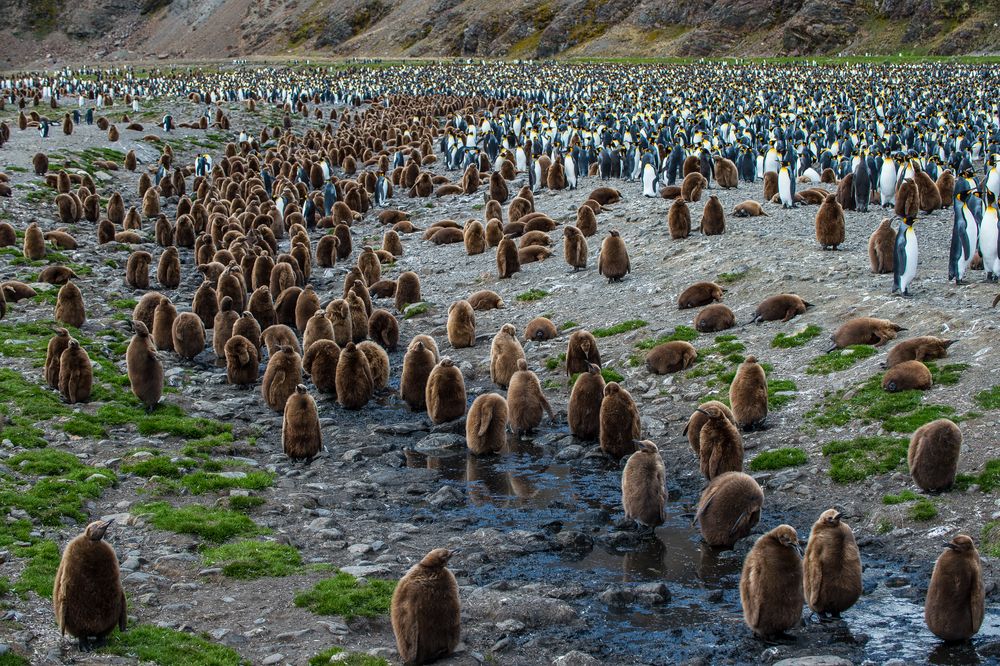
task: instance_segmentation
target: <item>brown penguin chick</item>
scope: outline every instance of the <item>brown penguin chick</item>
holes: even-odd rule
[[[830,167],[825,167],[820,175],[820,182],[826,184],[836,184],[837,182],[836,172]]]
[[[284,453],[293,461],[304,461],[308,466],[322,448],[322,437],[317,406],[314,398],[309,394],[306,385],[298,384],[293,392],[288,398],[284,407],[282,425],[282,445]]]
[[[684,177],[681,186],[681,196],[685,202],[696,202],[700,200],[702,192],[707,185],[707,180],[701,173],[691,173]]]
[[[694,283],[685,289],[678,297],[678,309],[687,309],[704,306],[714,302],[721,302],[723,297],[723,288],[714,283],[702,281]]]
[[[126,355],[126,366],[132,392],[146,407],[146,411],[151,412],[155,409],[162,395],[163,387],[163,367],[158,355],[156,347],[145,324],[137,320],[133,324],[134,334],[127,348]]]
[[[686,369],[692,365],[697,356],[697,350],[689,343],[685,341],[672,341],[655,346],[647,355],[645,363],[647,370],[655,374],[670,374]]]
[[[352,410],[359,410],[367,404],[373,395],[374,391],[374,380],[371,368],[365,353],[352,342],[348,342],[342,349],[338,361],[336,373],[336,388],[337,400],[344,408]]]
[[[354,339],[352,327],[352,319],[349,304],[343,299],[336,299],[329,303],[326,309],[326,314],[330,321],[333,328],[333,339],[339,346],[343,347]]]
[[[46,154],[41,152],[38,152],[33,156],[32,163],[34,174],[40,176],[45,176],[48,170],[49,164],[49,160]]]
[[[635,442],[641,439],[640,415],[634,401],[628,391],[615,382],[609,382],[604,389],[604,397],[601,403],[600,412],[599,443],[601,450],[616,460],[632,453],[636,450]]]
[[[299,333],[304,333],[311,317],[313,317],[317,310],[321,309],[319,297],[318,297],[311,284],[307,284],[299,295],[296,301],[295,310],[295,326]]]
[[[913,360],[917,361],[934,360],[947,357],[949,347],[958,340],[947,340],[933,336],[919,336],[898,343],[888,352],[885,365],[888,369],[903,362]]]
[[[409,271],[405,271],[399,275],[396,281],[395,304],[397,311],[402,312],[408,305],[421,302],[421,295],[420,280],[416,273]]]
[[[891,273],[895,262],[896,232],[892,228],[889,218],[885,218],[868,239],[868,260],[871,264],[873,273]]]
[[[34,261],[40,260],[44,258],[46,253],[44,236],[37,222],[32,221],[24,231],[24,239],[22,247],[22,253],[25,258]]]
[[[944,170],[939,175],[935,184],[938,191],[942,207],[946,207],[951,205],[954,199],[954,193],[955,181],[954,174],[949,170]]]
[[[180,356],[189,360],[193,359],[205,349],[205,329],[200,318],[192,312],[185,312],[177,315],[172,327],[173,349]]]
[[[0,293],[2,293],[6,301],[15,303],[24,300],[35,297],[38,293],[27,284],[18,280],[7,280],[0,283]]]
[[[507,388],[511,377],[516,372],[518,360],[525,359],[524,351],[516,336],[516,330],[513,325],[508,323],[503,325],[500,330],[494,337],[491,344],[490,361],[490,373],[491,379],[498,387]]]
[[[70,234],[62,230],[53,230],[44,233],[43,236],[46,240],[51,242],[61,249],[78,249],[78,244],[75,238]]]
[[[457,300],[449,308],[447,323],[447,333],[448,339],[453,348],[459,348],[474,347],[476,339],[476,323],[474,310],[467,300]]]
[[[700,456],[700,437],[701,429],[709,418],[706,414],[705,410],[709,407],[714,407],[720,410],[725,418],[731,422],[735,427],[736,422],[731,410],[728,406],[719,401],[711,400],[700,405],[701,410],[695,409],[692,413],[682,433],[688,438],[689,444],[696,456]]]
[[[588,330],[578,330],[571,334],[567,343],[566,360],[566,371],[567,375],[588,371],[590,364],[601,365],[601,358],[596,339]]]
[[[168,298],[161,299],[154,312],[153,325],[151,332],[154,343],[159,351],[173,351],[173,337],[172,332],[173,324],[177,316],[177,312],[175,307]]]
[[[841,325],[833,334],[831,338],[833,345],[830,350],[861,344],[866,344],[878,347],[896,338],[898,332],[908,330],[888,320],[884,319],[868,317],[859,317],[850,320]]]
[[[667,200],[674,200],[681,199],[681,187],[676,185],[668,185],[659,190],[660,197]]]
[[[736,325],[735,315],[729,307],[721,303],[717,303],[706,306],[696,316],[693,323],[696,330],[702,333],[716,332],[728,329]]]
[[[357,343],[368,338],[368,318],[364,302],[356,293],[352,291],[347,296],[346,300],[351,322],[351,340]]]
[[[508,405],[504,397],[496,393],[487,393],[476,398],[469,410],[466,422],[466,440],[468,448],[473,454],[480,455],[495,453],[499,452],[505,445],[508,419]]]
[[[771,171],[764,172],[763,181],[763,199],[767,202],[772,200],[778,193],[778,173]]]
[[[317,340],[309,347],[303,358],[303,368],[309,374],[316,389],[321,392],[336,395],[336,372],[339,361],[340,348],[333,340]]]
[[[212,282],[206,279],[199,286],[192,299],[191,308],[194,313],[200,318],[205,328],[209,329],[213,328],[215,316],[218,312],[218,299]]]
[[[584,237],[589,237],[596,234],[598,228],[596,214],[594,210],[590,206],[584,205],[577,209],[577,217],[574,225]]]
[[[16,233],[12,225],[7,222],[0,222],[0,247],[7,247],[16,245]]]
[[[587,371],[580,374],[573,385],[567,409],[567,418],[570,432],[578,439],[589,441],[597,439],[600,433],[601,413],[601,406],[604,398],[605,382],[599,366],[591,363]]]
[[[728,415],[719,407],[707,403],[696,408],[707,418],[700,428],[698,450],[700,470],[708,481],[725,472],[743,471],[743,448],[742,439],[735,424],[729,420]]]
[[[724,210],[717,196],[713,194],[710,196],[703,209],[701,221],[700,225],[701,231],[704,235],[722,235],[725,231],[725,215]]]
[[[54,315],[56,321],[78,328],[82,327],[86,319],[85,310],[82,294],[77,286],[72,282],[68,282],[59,289]]]
[[[282,324],[290,327],[294,327],[296,323],[295,318],[295,308],[302,289],[296,286],[286,288],[280,293],[273,302],[274,318],[275,323]],[[262,291],[266,285],[262,285],[253,292]],[[267,290],[269,301],[271,296],[269,286]],[[252,313],[255,310],[251,308]]]
[[[84,532],[69,542],[63,552],[55,576],[52,596],[55,619],[62,635],[68,633],[78,639],[79,649],[88,651],[103,644],[105,637],[118,627],[119,631],[125,631],[127,622],[127,609],[126,598],[121,584],[118,559],[114,549],[103,540],[113,520],[91,522]]]
[[[542,422],[543,410],[549,414],[550,420],[554,421],[555,417],[552,409],[542,390],[541,385],[536,374],[528,369],[526,360],[522,358],[517,361],[517,369],[510,378],[507,396],[507,400],[509,412],[509,421],[515,434],[522,435],[532,432]]]
[[[925,600],[925,621],[931,632],[944,641],[964,641],[973,637],[980,629],[985,613],[985,588],[982,576],[980,556],[972,539],[968,535],[960,534],[945,544],[946,550],[940,555],[935,564]]]
[[[452,654],[460,641],[460,604],[457,583],[454,576],[446,567],[454,552],[443,548],[438,548],[431,551],[418,563],[411,568],[398,583],[393,593],[390,610],[391,622],[400,658],[404,664],[426,664]]]
[[[918,190],[915,182],[911,179],[907,178],[901,183],[897,189],[895,197],[894,211],[897,217],[905,219],[916,217],[920,208],[919,190]]]
[[[629,457],[622,474],[622,501],[626,518],[637,522],[646,528],[651,530],[665,522],[665,504],[667,497],[665,481],[665,467],[656,444],[648,440],[634,442],[637,450]]]
[[[288,398],[295,391],[295,387],[302,382],[302,375],[301,358],[295,350],[286,345],[281,345],[270,357],[262,382],[261,392],[265,403],[273,410],[280,413],[283,409]]]
[[[159,258],[157,270],[157,280],[161,286],[167,289],[175,289],[179,286],[181,277],[181,267],[177,247],[171,246],[166,248]]]
[[[953,485],[956,475],[958,460],[963,439],[961,431],[957,425],[948,419],[938,419],[922,426],[915,431],[910,440],[908,451],[908,466],[914,481],[920,488],[928,492],[939,492],[947,490]]]
[[[561,190],[566,188],[566,183],[565,170],[562,162],[557,160],[548,169],[546,185],[549,190]]]
[[[802,607],[804,602],[803,585],[803,570],[796,531],[790,525],[780,525],[758,539],[744,561],[739,588],[745,622],[755,635],[764,638],[778,636],[801,623]]]
[[[165,297],[158,292],[152,291],[143,295],[133,310],[132,316],[132,320],[142,321],[146,325],[147,329],[151,329],[156,308]]]
[[[843,209],[836,199],[836,195],[830,193],[820,206],[815,217],[815,230],[817,240],[823,249],[837,250],[839,245],[843,243],[845,238],[845,222]]]
[[[487,221],[485,228],[485,239],[488,247],[497,247],[502,240],[504,235],[503,230],[503,225],[499,218],[492,218]]]
[[[134,252],[129,256],[126,267],[126,284],[137,289],[149,289],[149,266],[152,260],[152,255],[148,252],[139,250]]]
[[[301,355],[301,348],[297,337],[294,331],[288,326],[281,324],[276,324],[264,329],[261,333],[261,340],[267,347],[269,356],[273,356],[281,346],[286,346]]]
[[[434,425],[457,419],[466,414],[466,392],[462,372],[455,366],[450,358],[444,356],[429,374],[426,385],[425,400],[428,415]]]
[[[821,206],[830,196],[834,196],[834,202],[839,203],[837,194],[831,194],[822,188],[810,188],[795,193],[795,201],[808,205],[814,205]]]
[[[496,257],[496,262],[499,279],[505,279],[520,271],[520,262],[518,249],[511,235],[505,234],[503,238],[497,246]]]
[[[51,387],[58,390],[60,383],[59,379],[60,375],[60,361],[62,353],[68,348],[69,344],[73,339],[65,328],[57,327],[53,329],[55,333],[48,343],[44,368],[44,374],[46,383]]]
[[[940,193],[934,180],[925,172],[917,169],[914,173],[914,182],[918,191],[919,209],[925,213],[930,213],[943,207]]]
[[[674,200],[668,212],[668,227],[671,239],[683,239],[689,237],[691,230],[691,219],[690,210],[686,203],[680,198]],[[704,218],[702,223],[704,226]]]
[[[738,171],[734,162],[726,158],[719,156],[715,156],[714,176],[720,188],[727,189],[738,188]]]
[[[764,500],[764,494],[760,486],[754,478],[742,472],[728,472],[719,475],[710,481],[701,494],[694,521],[698,523],[702,537],[706,543],[713,547],[730,548],[738,541],[749,535],[759,521]]]
[[[464,245],[467,255],[471,256],[481,254],[485,252],[487,246],[484,227],[479,221],[473,220],[466,225],[463,234]]]
[[[558,331],[552,321],[546,317],[536,317],[529,322],[525,331],[525,340],[543,341],[554,338],[558,335]]]
[[[690,155],[684,159],[682,166],[682,176],[686,176],[692,173],[700,173],[700,158],[695,155]]]
[[[437,361],[434,353],[425,346],[423,342],[417,340],[416,344],[411,344],[404,356],[400,385],[400,396],[413,411],[426,409],[426,390],[427,380]]]
[[[853,183],[853,173],[849,173],[838,182],[835,196],[837,202],[841,205],[843,210],[856,210],[857,208],[854,192]]]
[[[279,316],[277,310],[273,301],[270,289],[265,283],[253,290],[247,303],[246,310],[250,312],[263,330],[272,325],[279,322]],[[299,301],[298,297],[288,300],[289,307],[293,302],[297,308]],[[290,317],[294,325],[294,315]],[[318,299],[314,306],[318,308]]]
[[[65,350],[61,354],[59,361],[58,390],[67,403],[89,402],[93,383],[93,372],[91,362],[88,354],[75,339],[70,338]]]
[[[813,525],[803,561],[805,601],[813,611],[821,615],[830,615],[837,617],[856,603],[862,592],[862,569],[859,551],[851,527],[842,521],[843,514],[834,509],[828,509],[822,513]]]
[[[779,294],[765,299],[758,305],[753,322],[781,321],[786,322],[800,314],[804,314],[812,304],[806,302],[796,294]]]
[[[370,296],[376,298],[394,298],[396,290],[396,280],[383,279],[368,287]]]
[[[882,380],[882,389],[888,392],[897,392],[911,390],[929,390],[933,383],[930,371],[925,364],[915,359],[898,363],[886,371]]]
[[[745,431],[751,431],[764,428],[768,410],[767,382],[764,369],[753,356],[747,356],[744,362],[740,365],[730,386],[729,394],[732,411],[738,427]]]
[[[381,277],[381,263],[374,249],[370,246],[365,246],[360,256],[358,257],[356,265],[365,279],[365,285],[375,284]]]
[[[533,202],[528,199],[520,197],[515,197],[508,206],[507,213],[507,218],[509,223],[517,223],[521,218],[534,211]]]
[[[617,230],[612,229],[602,243],[598,261],[599,274],[607,278],[609,283],[619,281],[630,272],[630,261],[624,241]]]
[[[552,245],[552,239],[546,232],[538,230],[527,231],[519,240],[519,251],[532,246],[541,246],[548,247]],[[573,227],[566,227],[572,230]]]
[[[389,352],[395,351],[398,345],[399,337],[399,324],[393,315],[389,311],[379,308],[373,311],[368,321],[369,327],[369,337]]]
[[[543,246],[532,245],[517,250],[519,265],[543,261],[552,255],[552,251],[548,248]]]
[[[376,343],[369,340],[367,340],[357,343],[357,348],[366,356],[371,370],[374,390],[382,390],[388,387],[390,372],[390,361],[388,355],[384,349]]]
[[[142,213],[145,218],[154,218],[158,216],[161,211],[159,193],[155,187],[150,187],[142,197]]]
[[[239,335],[231,335],[224,344],[224,356],[226,364],[227,382],[231,384],[243,386],[255,383],[259,374],[259,365],[258,348],[246,337]]]
[[[246,288],[241,270],[238,265],[233,264],[226,267],[222,274],[219,277],[216,286],[217,296],[221,305],[222,299],[228,296],[232,299],[232,304],[234,311],[241,312],[245,309],[246,301]]]
[[[500,296],[496,292],[489,290],[481,290],[472,294],[467,300],[474,310],[483,311],[487,311],[493,309],[500,309],[506,306]]]
[[[733,210],[732,214],[733,216],[742,218],[747,217],[768,216],[761,205],[757,202],[753,200],[746,200],[736,205]]]
[[[403,249],[400,238],[397,232],[392,230],[389,230],[384,233],[382,241],[382,250],[389,253],[395,257],[403,256]]]
[[[332,267],[336,265],[339,240],[334,234],[329,234],[320,238],[317,244],[316,251],[316,260],[317,266],[324,267]]]
[[[587,267],[588,247],[583,233],[576,227],[567,225],[564,229],[564,258],[574,272]]]
[[[595,189],[588,195],[587,199],[595,201],[603,207],[618,202],[622,200],[621,192],[611,187],[602,186]]]
[[[217,357],[222,358],[225,354],[225,346],[232,333],[233,328],[240,315],[232,307],[233,303],[231,298],[227,296],[222,299],[220,310],[216,313],[213,323],[213,349]]]

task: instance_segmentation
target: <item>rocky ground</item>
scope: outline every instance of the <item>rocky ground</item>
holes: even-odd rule
[[[869,273],[866,239],[885,213],[847,213],[847,240],[838,252],[822,251],[814,237],[815,206],[788,210],[764,203],[768,218],[728,219],[725,235],[671,241],[665,222],[669,201],[641,198],[638,184],[616,182],[626,199],[601,215],[588,269],[572,274],[561,258],[561,229],[551,233],[557,255],[498,281],[493,253],[467,257],[461,244],[437,247],[413,234],[404,238],[404,255],[383,273],[418,272],[429,311],[401,322],[401,341],[426,332],[461,366],[471,400],[489,390],[489,339],[507,321],[522,331],[529,320],[543,314],[565,330],[555,341],[524,344],[529,366],[537,372],[558,415],[530,440],[515,441],[497,457],[466,456],[463,421],[433,427],[389,391],[359,412],[347,412],[328,398],[318,398],[326,451],[308,467],[289,463],[280,450],[280,416],[266,408],[258,391],[231,388],[210,349],[191,363],[163,351],[170,392],[163,399],[206,427],[190,435],[140,434],[129,418],[100,437],[71,435],[61,426],[73,413],[39,423],[50,451],[69,452],[87,467],[117,472],[117,483],[83,502],[85,516],[117,518],[109,540],[118,552],[134,622],[201,634],[255,664],[303,664],[332,645],[394,661],[394,642],[387,616],[318,615],[293,603],[296,595],[331,577],[331,566],[364,579],[396,579],[432,547],[462,548],[451,564],[461,586],[464,643],[448,663],[669,664],[757,663],[810,655],[833,655],[853,663],[985,663],[1000,660],[1000,612],[996,581],[997,534],[987,527],[1000,517],[1000,504],[982,476],[942,495],[886,505],[884,497],[915,489],[902,463],[852,483],[835,482],[825,444],[865,436],[888,440],[885,419],[861,418],[858,405],[841,423],[821,418],[879,372],[884,350],[840,371],[811,375],[808,365],[828,348],[828,334],[851,316],[886,317],[908,328],[900,337],[930,334],[959,339],[948,360],[955,383],[934,386],[920,403],[962,420],[961,474],[980,475],[997,457],[998,407],[980,394],[997,384],[995,287],[973,272],[970,285],[956,287],[945,282],[952,213],[941,210],[917,222],[921,261],[912,301],[890,296],[891,277]],[[792,446],[806,454],[803,465],[754,472],[767,494],[761,525],[732,552],[704,548],[690,523],[703,480],[681,429],[701,397],[722,390],[735,352],[753,354],[769,365],[776,392],[767,430],[745,435],[748,465],[762,452]],[[820,623],[811,618],[786,641],[772,646],[753,639],[741,621],[737,585],[741,561],[757,535],[785,521],[804,539],[818,513],[834,505],[849,515],[865,562],[865,596],[840,622]],[[643,435],[657,442],[667,467],[668,521],[652,538],[642,538],[624,521],[620,501],[620,467],[604,458],[594,442],[575,441],[564,424],[568,389],[558,357],[576,325],[592,331],[635,320],[638,328],[598,339],[606,367],[618,373],[642,412]],[[736,327],[730,339],[701,334],[692,343],[705,353],[691,373],[655,377],[643,367],[638,343],[690,326],[696,311],[676,309],[677,294],[691,282],[718,279],[726,283],[725,301],[745,323],[763,297],[795,292],[816,306],[790,322]],[[156,528],[145,502],[238,508],[266,533],[262,540],[291,546],[303,562],[284,577],[236,579],[205,558],[206,537]],[[922,625],[923,596],[943,538],[961,531],[976,537],[983,555],[988,595],[987,621],[972,645],[944,648]],[[0,215],[21,231],[33,217],[45,230],[58,227],[50,192],[30,172],[31,157],[38,149],[70,157],[89,147],[134,148],[147,165],[158,152],[140,137],[162,131],[126,132],[114,147],[96,127],[78,127],[72,136],[17,131],[9,109],[4,118],[16,129],[0,155],[14,186],[14,198],[0,201]],[[80,333],[121,373],[129,300],[141,295],[123,283],[126,246],[97,246],[94,227],[85,222],[71,228],[81,247],[62,253],[77,269],[89,316]],[[126,664],[136,659],[103,653],[86,655],[57,633],[48,599],[30,590],[4,595],[0,645],[34,663]],[[27,324],[51,321],[53,299],[44,295],[11,306],[2,327],[3,364],[34,385],[44,383],[30,354],[9,353],[30,338]],[[4,540],[2,576],[16,586],[33,562],[23,548],[50,540],[61,547],[82,529],[75,519],[48,526],[13,508],[6,523],[31,518],[30,534]],[[477,314],[478,343],[471,349],[451,349],[444,334],[448,304],[481,288],[498,291],[507,307]],[[234,134],[179,130],[168,138],[184,164],[206,150],[219,156],[224,141],[278,117],[230,109]],[[391,200],[423,227],[439,219],[482,218],[482,192],[465,197]],[[596,271],[600,241],[612,227],[622,231],[633,271],[622,283],[608,284]],[[537,193],[535,208],[566,224],[598,180],[586,177],[578,190]],[[324,303],[338,293],[350,261],[314,270],[312,280]],[[103,197],[119,188],[129,205],[136,205],[135,173],[95,172]],[[185,276],[180,289],[164,292],[184,311],[200,281],[190,250],[180,250]],[[137,463],[153,458],[181,464],[182,477],[143,476]],[[24,279],[36,270],[11,252],[0,255],[0,277]],[[208,459],[208,474],[237,481],[217,491],[183,482]],[[195,107],[162,101],[145,109],[148,124],[168,107],[178,121],[195,116]],[[803,332],[809,324],[823,331],[799,347],[773,348],[775,335]],[[746,198],[762,199],[760,184],[717,193],[727,211]],[[356,249],[382,233],[371,213],[353,229]],[[198,439],[218,426],[232,425],[232,441]],[[0,450],[5,459],[28,450],[8,435]],[[391,354],[392,385],[398,387],[402,351]],[[18,397],[4,395],[8,417],[19,414]],[[533,288],[547,293],[536,301],[517,299]],[[906,438],[914,426],[907,421],[890,436]],[[159,256],[149,228],[142,248]],[[192,443],[211,456],[191,459]],[[75,408],[94,415],[101,401]],[[260,471],[268,482],[241,483]],[[690,205],[696,225],[704,201]],[[1,461],[4,480],[17,467]]]

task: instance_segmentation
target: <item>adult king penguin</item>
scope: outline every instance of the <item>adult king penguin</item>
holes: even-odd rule
[[[998,220],[997,197],[990,191],[986,191],[986,201],[979,236],[979,246],[987,281],[996,282],[1000,277],[1000,228],[998,228]]]
[[[792,172],[790,166],[790,161],[786,159],[782,161],[781,167],[778,173],[778,190],[783,209],[793,208],[795,197],[795,180],[792,176]]]
[[[376,180],[375,193],[375,201],[377,207],[383,208],[387,205],[389,197],[389,182],[384,172],[380,171]]]
[[[651,157],[647,154],[643,158],[642,174],[643,196],[652,198],[659,196],[657,185],[658,179],[655,167],[653,166]]]
[[[966,190],[958,193],[955,198],[954,207],[954,222],[951,241],[948,280],[955,280],[956,284],[961,284],[971,264],[973,256],[978,247],[979,235],[979,223],[973,210],[969,205],[969,199],[972,194],[972,190]]]
[[[894,259],[893,294],[898,292],[904,297],[910,298],[908,288],[916,274],[918,258],[917,236],[913,228],[916,218],[904,218],[900,224],[896,237]]]

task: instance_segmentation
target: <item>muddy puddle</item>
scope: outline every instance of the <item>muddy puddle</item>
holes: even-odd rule
[[[703,544],[691,521],[698,488],[685,489],[683,499],[672,487],[665,524],[651,534],[641,534],[622,521],[619,467],[597,457],[562,462],[553,458],[551,448],[511,439],[506,450],[495,456],[476,457],[461,451],[405,451],[407,467],[436,469],[443,479],[466,492],[466,505],[444,511],[446,518],[466,520],[470,531],[485,527],[507,530],[575,531],[586,535],[584,547],[524,553],[471,575],[475,584],[482,586],[501,579],[524,585],[532,583],[555,584],[576,592],[566,596],[584,622],[584,628],[551,628],[553,634],[572,635],[583,650],[614,663],[675,664],[691,658],[728,663],[760,663],[795,654],[837,654],[858,663],[880,664],[895,658],[909,664],[971,665],[1000,663],[1000,608],[988,607],[983,627],[973,643],[955,646],[943,644],[927,630],[923,620],[923,596],[907,582],[920,583],[900,574],[900,563],[874,559],[862,548],[865,594],[842,620],[820,622],[814,615],[784,643],[770,645],[753,639],[742,622],[737,582],[749,540],[738,552],[715,550]],[[610,588],[665,582],[671,595],[668,602],[604,603],[601,596]],[[800,526],[800,536],[806,539],[812,519],[790,513],[780,517],[773,514],[768,523],[780,519]]]

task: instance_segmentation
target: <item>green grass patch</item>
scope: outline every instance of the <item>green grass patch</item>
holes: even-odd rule
[[[947,364],[943,366],[938,366],[934,361],[924,361],[924,363],[931,373],[932,379],[934,385],[954,385],[958,383],[963,372],[971,366],[965,363]]]
[[[332,647],[309,659],[308,666],[328,666],[332,664],[339,666],[389,666],[389,662],[384,659],[361,653],[353,653],[345,654],[342,648],[336,647]]]
[[[404,308],[403,317],[405,319],[409,319],[418,316],[427,312],[430,310],[430,304],[426,302],[421,302],[419,303],[409,304]]]
[[[109,301],[108,304],[115,309],[121,309],[134,310],[138,303],[137,299],[131,298],[124,298],[120,299],[114,299]]]
[[[860,481],[873,475],[887,473],[898,469],[905,459],[909,443],[907,439],[896,438],[885,436],[860,437],[850,440],[840,440],[832,441],[823,446],[822,453],[830,458],[830,476],[835,482],[844,483]]]
[[[979,490],[985,493],[989,493],[1000,487],[1000,459],[994,459],[987,462],[982,471],[977,474],[960,474],[956,476],[955,487],[961,490],[966,490],[974,485],[978,486]]]
[[[767,379],[768,405],[770,410],[776,410],[786,405],[796,397],[794,394],[798,391],[797,386],[794,381],[783,379]]]
[[[843,349],[832,351],[814,358],[809,363],[806,369],[807,374],[823,375],[846,370],[859,362],[876,354],[878,350],[872,345],[852,345]]]
[[[300,554],[294,547],[274,542],[244,540],[204,550],[202,554],[206,564],[210,566],[221,565],[224,575],[233,578],[248,580],[266,577],[282,577],[298,572],[301,568],[302,563]]]
[[[663,335],[638,342],[635,346],[641,350],[649,350],[661,344],[673,341],[691,341],[698,338],[698,334],[696,330],[687,326],[682,325],[676,327],[672,333]]]
[[[963,420],[955,414],[955,410],[950,406],[933,404],[935,405],[921,405],[911,412],[904,414],[889,416],[883,420],[883,426],[888,432],[912,433],[922,426],[940,418],[947,418],[957,423]]]
[[[977,405],[984,409],[1000,409],[1000,384],[988,389],[981,391],[974,396],[974,400]]]
[[[259,490],[267,488],[273,485],[274,474],[263,471],[237,472],[228,472],[232,474],[242,474],[242,476],[226,476],[222,474],[203,471],[198,471],[181,477],[180,485],[194,495],[237,488],[251,490]]]
[[[620,334],[627,332],[633,331],[648,325],[648,322],[641,320],[628,320],[609,327],[595,329],[592,332],[595,338],[602,338]]]
[[[605,381],[606,382],[615,382],[620,383],[624,381],[624,376],[611,367],[605,367],[601,369],[601,374]]]
[[[883,503],[887,505],[896,505],[916,500],[920,497],[911,490],[905,489],[897,495],[888,494],[883,497]]]
[[[540,300],[550,294],[549,292],[541,289],[534,288],[516,295],[515,300],[522,302],[532,302]]]
[[[145,662],[152,662],[161,666],[242,666],[249,663],[231,648],[210,641],[207,637],[149,625],[132,626],[127,632],[116,632],[111,636],[108,644],[101,651],[121,656],[136,658]]]
[[[794,447],[786,447],[760,453],[750,462],[750,470],[757,471],[774,470],[803,465],[807,462],[807,455],[802,449]]]
[[[995,520],[986,523],[982,529],[981,551],[992,557],[1000,558],[1000,521]]]
[[[716,283],[723,284],[732,284],[746,277],[750,271],[744,270],[742,271],[721,273],[717,275]]]
[[[560,331],[564,331],[579,326],[579,323],[571,320],[562,324],[559,328]]]
[[[920,498],[908,509],[908,514],[911,519],[919,521],[926,521],[935,518],[938,514],[938,510],[935,504],[930,500],[926,498]]]
[[[248,512],[265,504],[265,500],[257,496],[251,496],[233,495],[228,498],[228,503],[231,510],[243,512]]]
[[[948,418],[957,422],[961,419],[949,405],[921,405],[924,392],[913,390],[890,393],[881,389],[882,374],[877,374],[849,392],[841,390],[825,395],[823,401],[806,413],[806,418],[815,425],[821,427],[843,426],[855,419],[868,423],[879,421],[888,432],[911,433],[921,426],[939,418]]]
[[[566,355],[564,352],[555,357],[549,357],[545,359],[544,364],[546,368],[551,371],[557,369],[565,361]]]
[[[51,599],[55,577],[61,557],[59,547],[54,541],[42,540],[27,546],[15,546],[11,551],[19,557],[27,559],[28,563],[13,587],[14,591],[22,595],[26,595],[28,591],[34,591],[38,596]]]
[[[0,656],[0,666],[30,666],[30,662],[26,658],[12,652],[8,652]]]
[[[134,474],[141,477],[148,478],[156,476],[167,478],[176,479],[181,477],[183,473],[181,465],[175,462],[171,461],[169,457],[161,455],[154,456],[139,459],[134,462],[126,464],[121,467],[121,472]]]
[[[388,613],[396,581],[373,578],[366,579],[367,584],[361,584],[355,577],[343,572],[337,572],[333,577],[319,582],[312,589],[296,594],[294,602],[297,607],[304,607],[318,615],[338,615],[350,620],[356,617],[377,617]]]
[[[778,333],[771,343],[771,348],[793,348],[803,346],[809,341],[819,336],[822,330],[819,326],[809,324],[806,328],[792,335],[787,335],[783,333]]]
[[[194,504],[181,507],[172,507],[164,501],[138,505],[135,509],[136,514],[149,516],[150,523],[162,530],[195,535],[210,541],[220,543],[236,536],[254,536],[266,532],[243,513]]]
[[[44,525],[60,525],[64,516],[79,522],[86,520],[87,515],[82,511],[85,500],[99,497],[105,488],[115,483],[117,478],[113,471],[86,466],[71,454],[60,451],[41,449],[23,452],[8,459],[6,464],[19,475],[30,475],[38,478],[16,478],[12,475],[0,474],[0,513],[4,513],[12,507],[23,510]]]

